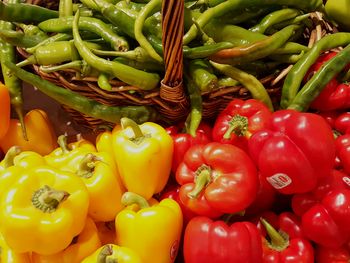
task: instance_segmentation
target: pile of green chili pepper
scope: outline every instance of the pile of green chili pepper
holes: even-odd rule
[[[127,0],[80,0],[79,2],[70,0],[60,0],[56,10],[8,0],[0,3],[0,18],[5,24],[0,23],[1,59],[5,69],[10,71],[14,77],[39,86],[42,91],[57,99],[62,103],[83,110],[84,113],[104,118],[95,111],[101,107],[91,107],[92,102],[78,95],[76,101],[64,97],[64,93],[56,87],[40,85],[40,79],[20,68],[32,64],[39,65],[44,73],[70,69],[76,71],[78,77],[95,77],[100,88],[107,91],[113,90],[109,80],[116,79],[142,90],[153,90],[159,88],[161,79],[164,72],[162,39],[161,12],[162,0],[133,1]],[[338,33],[336,41],[322,40],[310,49],[303,34],[310,25],[310,13],[323,9],[323,0],[210,0],[198,2],[194,0],[185,0],[185,34],[183,38],[183,52],[185,67],[185,83],[192,106],[191,116],[192,130],[196,129],[198,121],[201,117],[202,102],[201,95],[223,87],[241,85],[247,88],[253,97],[260,100],[273,110],[272,102],[265,88],[258,79],[267,75],[277,73],[290,64],[294,65],[284,84],[281,105],[287,108],[292,102],[301,103],[298,94],[301,82],[308,68],[322,51],[350,43],[349,33]],[[5,54],[6,48],[20,47],[30,55],[26,60],[15,60]],[[18,93],[12,96],[18,100],[20,92],[18,84],[14,85]],[[91,106],[80,108],[71,104],[79,103]],[[153,111],[145,115],[153,118]],[[140,112],[145,113],[145,107]]]

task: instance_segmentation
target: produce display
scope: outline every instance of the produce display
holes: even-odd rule
[[[7,0],[0,2],[0,57],[1,61],[0,108],[0,262],[13,263],[247,263],[288,262],[311,263],[335,263],[350,262],[350,79],[350,1],[232,0],[88,0],[32,1]],[[55,127],[61,124],[41,107],[41,100],[32,99],[30,111],[23,106],[26,101],[23,90],[24,85],[30,85],[60,105],[77,125],[88,127],[88,133],[71,135],[58,133]]]

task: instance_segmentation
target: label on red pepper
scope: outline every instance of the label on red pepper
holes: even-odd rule
[[[344,183],[348,185],[349,187],[350,185],[350,178],[348,177],[343,177],[342,179]]]
[[[270,177],[268,177],[266,178],[269,183],[276,189],[281,189],[291,184],[292,183],[292,179],[287,175],[283,173],[277,173]]]
[[[179,247],[179,241],[177,240],[175,240],[170,249],[170,256],[171,260],[174,260],[177,255],[177,254]]]

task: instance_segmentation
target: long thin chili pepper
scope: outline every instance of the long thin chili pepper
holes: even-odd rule
[[[221,50],[227,49],[233,47],[233,44],[229,42],[220,42],[218,43],[217,43],[195,47],[190,47],[184,46],[183,49],[183,54],[185,58],[196,59],[201,58],[205,58],[216,53]]]
[[[18,31],[10,30],[0,29],[0,36],[4,41],[13,46],[21,47],[23,48],[27,48],[32,47],[45,40],[41,36],[35,35],[28,36],[22,32]]]
[[[103,38],[106,42],[110,44],[113,49],[119,51],[126,51],[129,49],[129,45],[126,39],[116,34],[111,27],[99,19],[91,17],[80,17],[79,22],[79,29],[92,32]],[[72,26],[74,17],[64,17],[62,18],[50,19],[42,22],[38,24],[39,28],[40,28],[46,32],[65,33],[72,33]]]
[[[155,62],[149,55],[145,49],[141,47],[136,47],[135,49],[123,52],[117,51],[107,51],[96,49],[92,49],[92,52],[97,55],[104,56],[111,56],[122,57],[141,62]],[[160,63],[158,64],[163,64],[161,63]]]
[[[156,88],[160,82],[160,78],[158,74],[153,73],[149,73],[139,70],[133,68],[119,63],[114,61],[109,61],[101,58],[93,54],[87,46],[83,42],[80,36],[79,31],[78,23],[79,19],[79,11],[76,12],[75,17],[73,24],[73,32],[74,42],[77,49],[81,57],[90,65],[99,69],[100,71],[105,72],[117,78],[130,85],[132,85],[144,90],[150,90]]]
[[[138,61],[122,57],[118,57],[112,60],[114,60],[115,61],[131,67],[137,69],[149,72],[159,72],[164,73],[164,65],[161,64],[155,61],[156,60],[141,62],[143,61]]]
[[[208,61],[201,59],[196,59],[194,60],[190,60],[188,64],[188,68],[189,74],[194,83],[200,90],[202,92],[210,91],[218,87],[218,80],[217,75],[213,74],[213,70],[211,66]]]
[[[241,46],[230,49],[223,50],[211,56],[210,55],[210,59],[216,62],[230,64],[238,64],[243,62],[252,61],[263,58],[273,53],[277,49],[284,45],[290,37],[294,34],[295,30],[300,27],[297,25],[290,25],[265,39],[261,40],[249,45]]]
[[[54,99],[60,103],[80,112],[89,116],[99,119],[114,123],[119,123],[122,117],[127,117],[132,119],[138,123],[142,123],[148,121],[155,121],[157,117],[157,113],[152,107],[142,106],[107,106],[92,99],[89,99],[77,93],[64,88],[59,87],[49,81],[45,80],[34,74],[26,71],[18,67],[10,61],[4,60],[3,63],[12,71],[10,72],[22,80],[38,88],[40,91]]]
[[[312,77],[302,88],[297,94],[294,98],[291,103],[288,107],[288,109],[294,109],[300,111],[306,111],[312,102],[320,93],[327,84],[339,73],[344,69],[346,65],[350,63],[350,44],[343,49],[335,56],[331,59],[325,62],[322,66]]]
[[[238,69],[229,65],[221,64],[210,61],[211,64],[218,70],[222,73],[240,82],[244,87],[248,89],[251,94],[253,98],[259,100],[264,103],[273,111],[273,107],[271,99],[265,88],[261,82],[252,75],[245,73],[245,72]]]
[[[59,3],[59,17],[73,16],[73,5],[72,0],[60,0]]]
[[[321,39],[300,59],[292,68],[289,72],[286,77],[282,88],[281,107],[286,109],[298,92],[303,79],[309,69],[315,62],[322,52],[334,48],[341,46],[344,46],[350,43],[350,33],[341,32],[325,36]]]
[[[259,6],[278,5],[282,6],[285,5],[307,11],[314,11],[322,5],[322,0],[313,0],[309,1],[299,0],[227,0],[211,8],[209,8],[198,17],[197,22],[202,28],[211,20],[231,11],[235,10],[240,9]],[[186,33],[183,38],[183,44],[186,45],[192,41],[197,35],[198,31],[196,26],[192,25],[190,29]]]
[[[40,70],[43,72],[48,73],[57,72],[57,71],[70,69],[71,70],[75,70],[79,73],[81,77],[85,77],[89,76],[90,77],[94,77],[99,76],[100,72],[90,66],[83,60],[77,60],[63,64],[57,65],[51,66],[53,65],[47,66],[40,66]]]
[[[61,33],[57,34],[56,34],[46,39],[45,39],[34,46],[32,46],[28,48],[26,48],[26,52],[31,54],[35,52],[36,49],[42,46],[44,46],[54,42],[61,41],[67,41],[72,39],[74,37],[70,34]]]
[[[20,3],[5,3],[2,1],[0,1],[0,20],[12,22],[35,23],[37,23],[49,19],[58,17],[58,13],[59,12],[35,5]]]
[[[141,47],[145,49],[149,54],[152,58],[159,62],[163,62],[163,58],[160,56],[158,54],[151,45],[143,34],[143,25],[147,17],[151,15],[155,10],[159,10],[161,6],[162,2],[162,0],[151,0],[150,2],[145,5],[145,6],[140,12],[135,21],[134,29],[135,39],[137,40]]]

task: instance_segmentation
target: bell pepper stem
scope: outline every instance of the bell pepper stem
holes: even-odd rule
[[[33,195],[32,200],[32,204],[43,212],[46,213],[51,213],[55,211],[58,207],[60,203],[67,199],[69,197],[69,193],[65,191],[61,191],[50,188],[49,186],[45,185],[45,186],[37,190]]]
[[[124,206],[128,206],[133,204],[137,204],[140,208],[141,209],[149,207],[149,205],[146,199],[140,195],[139,195],[135,193],[130,192],[126,192],[122,195],[121,202]]]
[[[3,163],[4,168],[7,168],[14,165],[14,159],[21,151],[20,147],[18,146],[12,146],[7,152],[4,158]]]
[[[58,138],[57,142],[60,147],[62,150],[62,151],[64,154],[70,152],[69,147],[68,149],[67,138],[65,135],[60,135]]]
[[[94,169],[96,165],[96,162],[101,161],[101,158],[91,153],[87,153],[81,161],[78,168],[77,175],[81,177],[88,178],[92,177]]]
[[[188,197],[192,199],[197,198],[204,188],[210,183],[211,179],[211,171],[210,167],[204,165],[200,167],[199,167],[197,171],[196,170],[197,175],[195,179],[195,185],[194,189],[190,192],[188,193]]]
[[[229,122],[229,127],[225,133],[223,137],[225,139],[230,139],[232,134],[233,133],[234,133],[238,136],[245,136],[246,133],[248,129],[248,118],[240,115],[235,115]]]
[[[276,229],[272,227],[272,225],[268,223],[265,219],[261,218],[260,220],[263,225],[264,226],[271,241],[270,247],[276,250],[280,251],[285,249],[289,244],[288,240],[281,235]]]
[[[127,129],[125,128],[129,127],[133,130],[134,134],[134,139],[138,139],[144,137],[144,135],[141,130],[140,126],[134,121],[132,119],[126,118],[125,117],[121,119],[121,125],[123,129]]]
[[[108,245],[103,246],[99,254],[98,253],[97,262],[95,263],[106,263],[107,259],[107,257],[113,254],[113,249],[111,245],[110,244],[106,244]]]

